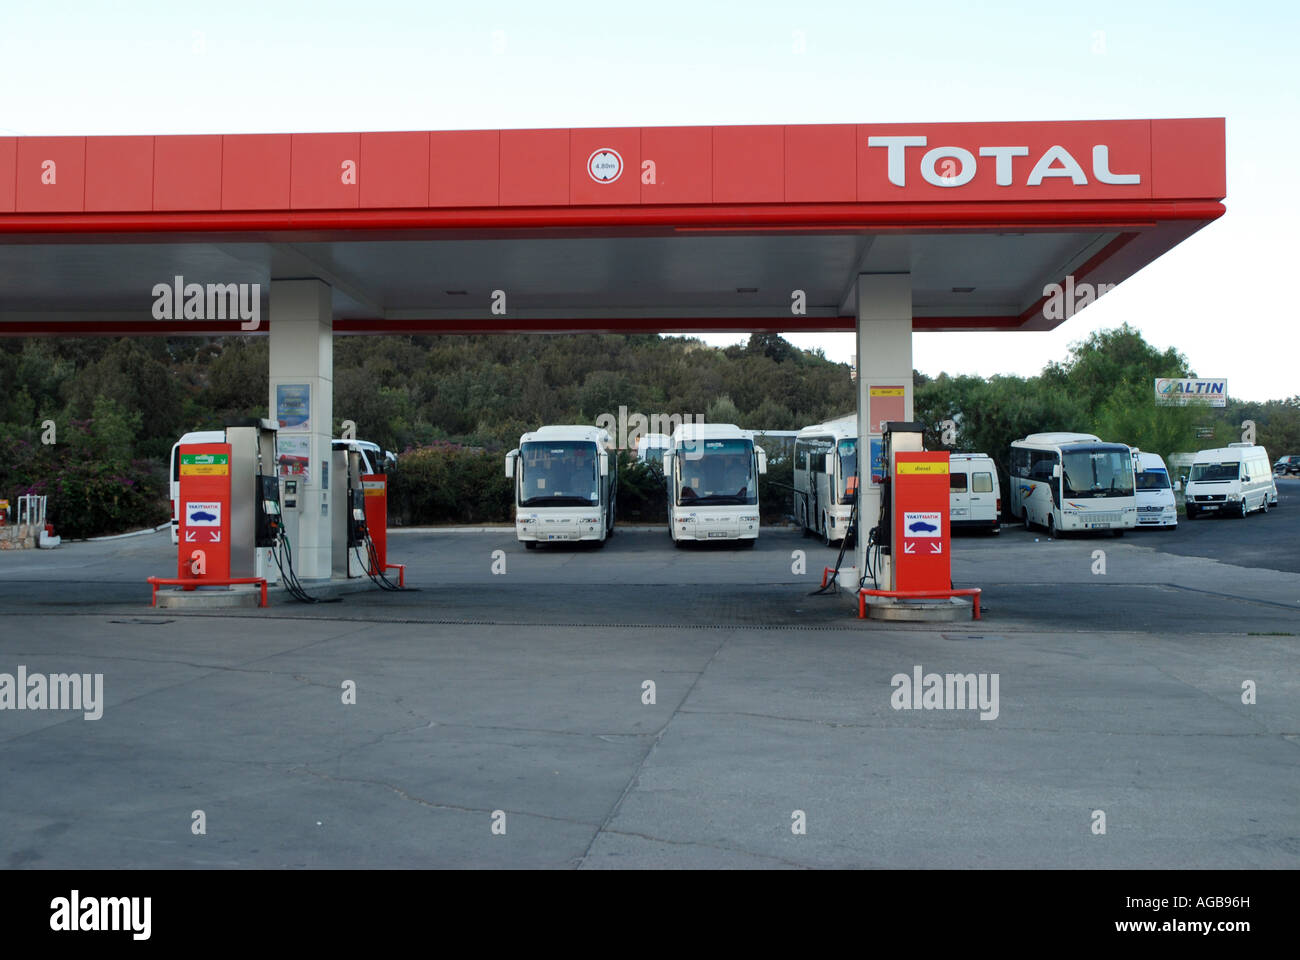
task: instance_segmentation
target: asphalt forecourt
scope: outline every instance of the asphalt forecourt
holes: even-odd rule
[[[707,542],[674,550],[663,528],[623,527],[606,544],[557,544],[526,552],[509,526],[500,528],[396,530],[390,540],[390,558],[405,565],[409,592],[383,592],[360,580],[340,603],[305,605],[273,590],[270,608],[251,612],[252,619],[300,618],[632,626],[817,626],[864,629],[846,616],[847,598],[808,597],[839,553],[790,528],[766,526],[754,550]],[[999,536],[969,535],[953,539],[953,584],[983,588],[983,625],[1011,629],[1210,632],[1300,631],[1300,508],[1300,497],[1283,495],[1279,508],[1265,515],[1180,523],[1177,531],[1135,530],[1123,537],[1077,536],[1053,540],[1043,531],[1008,525]],[[175,549],[164,532],[116,541],[67,544],[53,551],[0,553],[0,612],[179,615],[181,611],[151,611],[146,578],[175,566]],[[184,612],[184,616],[225,616],[229,610]]]
[[[143,578],[175,557],[166,534],[0,558],[0,674],[26,677],[26,708],[0,710],[1,862],[10,867],[833,867],[1300,867],[1300,766],[1294,762],[1300,719],[1300,575],[1163,553],[1151,546],[1182,533],[1053,540],[1018,529],[955,540],[954,579],[989,589],[984,621],[934,625],[857,622],[844,598],[808,596],[835,553],[790,531],[765,529],[756,549],[672,549],[664,531],[623,530],[603,547],[523,550],[508,528],[490,532],[401,532],[390,548],[419,592],[350,594],[340,603],[192,614],[150,610]],[[1284,511],[1220,527],[1223,532],[1285,519]],[[807,572],[791,572],[802,550]]]

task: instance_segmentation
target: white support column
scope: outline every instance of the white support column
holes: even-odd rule
[[[869,412],[880,418],[881,403],[871,404],[871,389],[903,387],[902,410],[886,419],[907,421],[913,418],[912,342],[912,282],[910,272],[859,275],[857,289],[857,334],[859,467],[861,475],[856,562],[859,577],[865,574],[867,534],[877,524],[880,510],[880,488],[871,483],[871,440],[879,441],[882,436],[879,423],[868,423]],[[887,563],[876,571],[881,588],[889,588]]]
[[[272,280],[270,296],[270,418],[277,419],[277,388],[281,385],[307,385],[310,392],[309,433],[303,434],[281,426],[280,437],[308,436],[309,477],[300,489],[297,537],[291,541],[295,572],[303,579],[329,579],[332,567],[332,511],[342,508],[329,502],[329,485],[322,468],[331,461],[332,417],[332,287],[315,278],[290,280]]]

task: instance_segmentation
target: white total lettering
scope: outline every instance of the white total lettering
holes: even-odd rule
[[[1013,158],[1028,156],[1030,149],[1026,146],[996,146],[992,147],[981,147],[978,154],[982,157],[995,157],[995,181],[997,186],[1010,186],[1013,182]]]
[[[901,188],[906,185],[905,162],[905,148],[910,147],[924,147],[927,143],[927,138],[923,136],[870,136],[868,140],[868,147],[885,147],[887,151],[887,170],[889,182]]]
[[[924,180],[932,185],[942,187],[959,187],[969,182],[976,174],[977,162],[974,156],[968,150],[953,146],[936,147],[928,152],[921,159],[921,173]],[[937,161],[951,157],[961,163],[960,173],[946,177],[938,176],[935,169]]]

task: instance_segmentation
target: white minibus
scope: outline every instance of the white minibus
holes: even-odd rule
[[[1056,432],[1035,434],[1013,443],[1010,451],[1009,494],[1012,514],[1024,522],[1027,529],[1034,525],[1044,527],[1052,537],[1061,532],[1110,530],[1117,537],[1136,526],[1137,511],[1132,453],[1127,445],[1104,442],[1092,434]]]
[[[1177,525],[1177,509],[1174,495],[1175,489],[1164,460],[1157,454],[1145,452],[1133,447],[1138,526],[1174,529]]]

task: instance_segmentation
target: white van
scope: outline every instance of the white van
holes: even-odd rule
[[[1137,504],[1137,523],[1139,527],[1157,527],[1175,529],[1177,525],[1177,509],[1174,495],[1175,489],[1164,461],[1159,455],[1143,452],[1133,447],[1133,459],[1135,475],[1135,489]]]
[[[1000,533],[1001,497],[1000,486],[994,462],[986,453],[951,453],[950,458],[950,526],[954,529],[971,528],[987,530],[995,534]]]
[[[1187,516],[1190,521],[1207,512],[1243,517],[1254,511],[1266,512],[1277,503],[1277,492],[1267,451],[1263,447],[1245,443],[1234,443],[1227,447],[1202,450],[1197,453],[1189,474],[1185,494]]]

